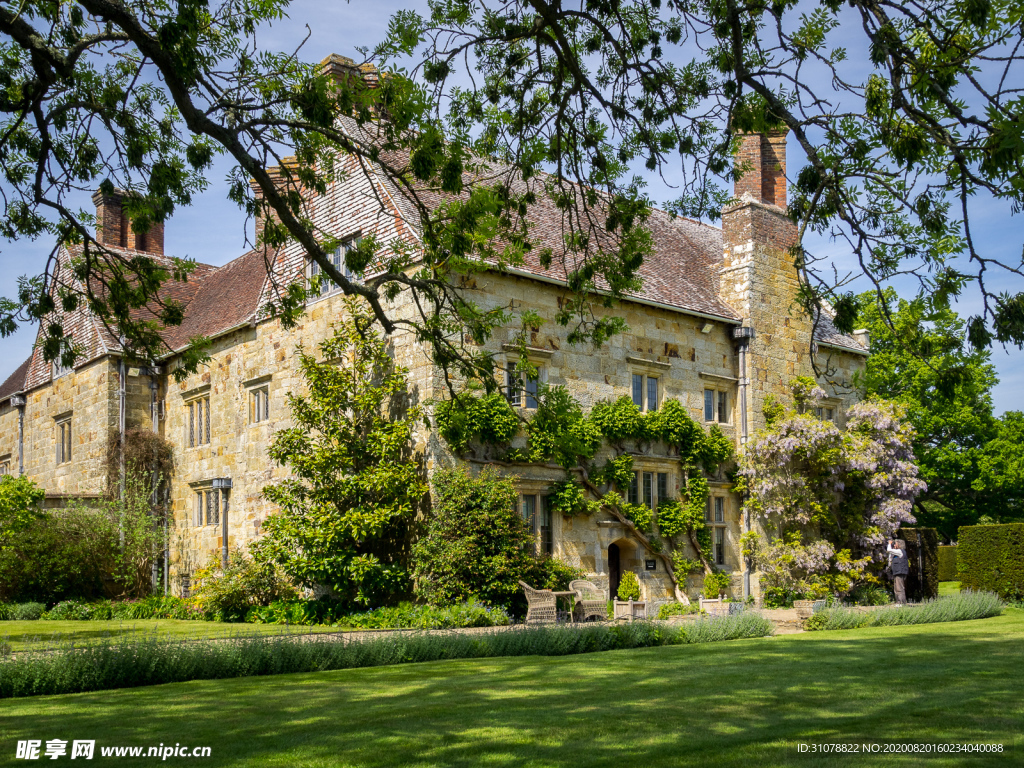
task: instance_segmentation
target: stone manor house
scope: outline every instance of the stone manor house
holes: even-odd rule
[[[147,367],[123,359],[116,339],[82,309],[63,320],[86,353],[71,370],[44,361],[39,348],[0,386],[0,473],[24,473],[45,488],[47,506],[60,506],[67,498],[95,499],[105,491],[107,445],[124,429],[153,429],[173,445],[170,542],[163,565],[167,590],[187,593],[191,573],[209,561],[260,536],[262,522],[275,511],[261,496],[262,487],[287,475],[265,453],[274,431],[290,425],[285,393],[301,389],[295,350],[299,343],[310,349],[328,335],[342,308],[341,293],[331,289],[310,301],[298,326],[288,331],[264,310],[271,292],[264,254],[253,250],[220,267],[200,265],[185,283],[169,283],[165,290],[187,306],[183,325],[165,331],[169,349],[181,351],[195,335],[212,339],[211,360],[180,384],[170,375],[180,359],[174,351]],[[826,357],[838,380],[848,380],[865,363],[866,337],[840,335],[824,317],[816,328],[795,302],[799,278],[787,249],[795,243],[796,229],[786,216],[785,136],[751,135],[745,138],[741,157],[753,167],[736,185],[734,202],[723,210],[721,229],[655,210],[649,221],[656,249],[642,268],[643,290],[613,310],[625,317],[629,329],[597,349],[568,345],[564,330],[550,323],[530,338],[529,355],[544,382],[566,386],[586,409],[601,399],[631,396],[641,409],[653,409],[670,397],[680,400],[700,424],[717,423],[738,448],[763,424],[762,405],[768,394],[786,395],[793,377],[812,374],[810,354]],[[534,523],[538,549],[585,569],[597,583],[614,591],[623,571],[639,575],[644,598],[655,602],[694,595],[700,581],[679,585],[645,537],[607,513],[575,519],[549,513],[544,492],[561,471],[529,465],[504,466],[518,477],[523,514]],[[348,242],[372,233],[386,243],[400,238],[415,245],[418,223],[396,189],[379,176],[352,174],[336,182],[316,203],[317,222]],[[712,479],[708,516],[716,565],[733,573],[733,596],[759,593],[756,574],[747,574],[738,541],[747,523],[725,477]],[[475,279],[474,293],[481,305],[509,303],[552,317],[565,287],[556,275],[530,262],[509,274],[490,273]],[[119,197],[96,194],[99,239],[111,249],[163,258],[163,226],[137,237],[122,215]],[[630,500],[651,505],[680,490],[679,460],[651,452],[635,455],[636,478]],[[410,389],[421,402],[444,396],[439,378],[424,350],[411,337],[394,338],[395,358],[410,369]],[[275,254],[272,267],[280,281],[309,279],[310,267],[302,253],[294,249]],[[425,431],[417,440],[428,471],[455,461],[435,433]],[[822,405],[821,417],[842,420],[843,406],[855,395],[820,382],[833,396]],[[511,362],[513,329],[489,342],[501,362]],[[536,404],[527,387],[516,395],[515,406],[528,409]],[[561,215],[540,205],[532,217]]]

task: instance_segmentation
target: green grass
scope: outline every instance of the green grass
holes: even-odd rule
[[[939,582],[938,589],[938,596],[941,597],[954,594],[959,594],[960,590],[960,582],[948,581],[946,582]]]
[[[288,766],[456,766],[460,768],[483,766],[737,766],[1018,765],[1024,762],[1024,700],[1019,670],[1024,662],[1024,611],[1010,609],[1000,618],[942,624],[815,633],[702,645],[676,646],[565,657],[535,657],[438,662],[319,673],[193,682],[137,689],[4,701],[0,711],[0,754],[12,762],[17,739],[96,739],[98,745],[188,744],[213,747],[203,765]],[[825,743],[1002,743],[1003,755],[800,755],[797,744]],[[122,759],[120,765],[152,765],[155,761]]]
[[[230,623],[165,619],[125,620],[126,621],[51,621],[47,620],[27,621],[0,621],[0,642],[8,642],[14,651],[60,642],[98,642],[128,634],[143,633],[147,634],[154,633],[157,637],[168,640],[218,638],[242,634],[289,634],[316,632],[339,632],[340,628],[319,626],[287,627],[283,625]]]

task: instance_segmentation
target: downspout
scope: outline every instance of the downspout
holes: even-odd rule
[[[119,488],[119,496],[123,502],[126,488],[125,434],[126,404],[126,369],[123,352],[119,358]],[[119,520],[119,543],[123,548],[125,539],[123,525]]]
[[[150,376],[151,408],[151,425],[152,431],[155,435],[159,433],[158,394],[158,384],[157,377],[160,372],[159,368],[151,366],[146,370]],[[157,474],[158,467],[154,465],[152,469],[151,509],[155,510],[158,504],[160,479]],[[158,589],[161,569],[158,560],[153,559],[151,579],[154,594]],[[158,531],[160,524],[160,520],[154,520],[154,528]],[[163,556],[166,557],[166,543],[165,541]],[[164,514],[166,518],[166,509]]]
[[[732,330],[733,339],[737,340],[739,364],[739,381],[738,385],[740,406],[740,438],[741,450],[745,449],[749,437],[748,416],[748,393],[749,383],[747,356],[750,341],[756,336],[753,328],[749,326],[741,326]],[[743,590],[743,598],[745,602],[751,596],[751,573],[749,560],[744,557]],[[743,523],[744,533],[749,533],[752,527],[749,511],[745,510]],[[744,494],[744,503],[746,498]]]
[[[13,395],[10,400],[11,404],[18,408],[18,468],[19,476],[24,476],[24,421],[26,398],[22,395]]]

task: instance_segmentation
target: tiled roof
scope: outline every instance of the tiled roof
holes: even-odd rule
[[[26,377],[32,358],[30,355],[0,386],[0,402],[7,400],[11,395],[24,390]]]
[[[815,340],[820,344],[822,344],[844,348],[864,355],[868,355],[868,349],[853,337],[843,334],[836,329],[827,311],[819,318],[814,334]]]
[[[689,219],[678,217],[654,208],[646,224],[653,237],[654,251],[637,270],[644,287],[631,296],[682,310],[738,321],[743,318],[719,298],[718,271],[723,259],[723,230]],[[567,214],[558,208],[542,187],[551,177],[540,174],[534,181],[524,182],[518,174],[499,164],[495,164],[486,172],[486,177],[508,182],[516,193],[527,191],[527,183],[536,193],[536,202],[528,208],[526,217],[530,224],[529,231],[535,246],[525,257],[521,270],[545,278],[564,281],[569,270],[575,268],[578,256],[566,251],[564,235],[569,231]],[[380,179],[389,189],[404,218],[418,230],[418,220],[413,203],[392,185]],[[595,225],[590,233],[591,238],[610,248],[615,247],[611,237],[603,228],[605,216],[599,203],[594,213]],[[421,190],[419,197],[427,207],[435,210],[454,196]],[[555,256],[547,270],[540,264],[539,253],[550,248]],[[387,158],[398,167],[404,162],[401,156],[391,155]],[[466,172],[464,182],[470,184],[474,179]],[[477,181],[485,177],[485,173],[477,173]]]
[[[199,336],[209,337],[253,319],[267,278],[268,270],[263,250],[248,252],[225,265],[214,269],[202,276],[187,307],[182,325],[166,329],[164,337],[171,350],[179,350],[186,346],[192,338]],[[194,276],[189,277],[192,284]]]

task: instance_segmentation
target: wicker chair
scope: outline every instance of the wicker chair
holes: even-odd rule
[[[527,625],[534,624],[555,623],[557,619],[556,597],[551,590],[540,590],[532,588],[524,582],[520,581],[528,602],[528,608],[526,620]]]
[[[576,601],[574,611],[574,620],[579,621],[585,621],[591,618],[604,621],[607,617],[607,602],[603,591],[590,581],[584,580],[572,580],[569,585],[569,589],[576,593]]]

